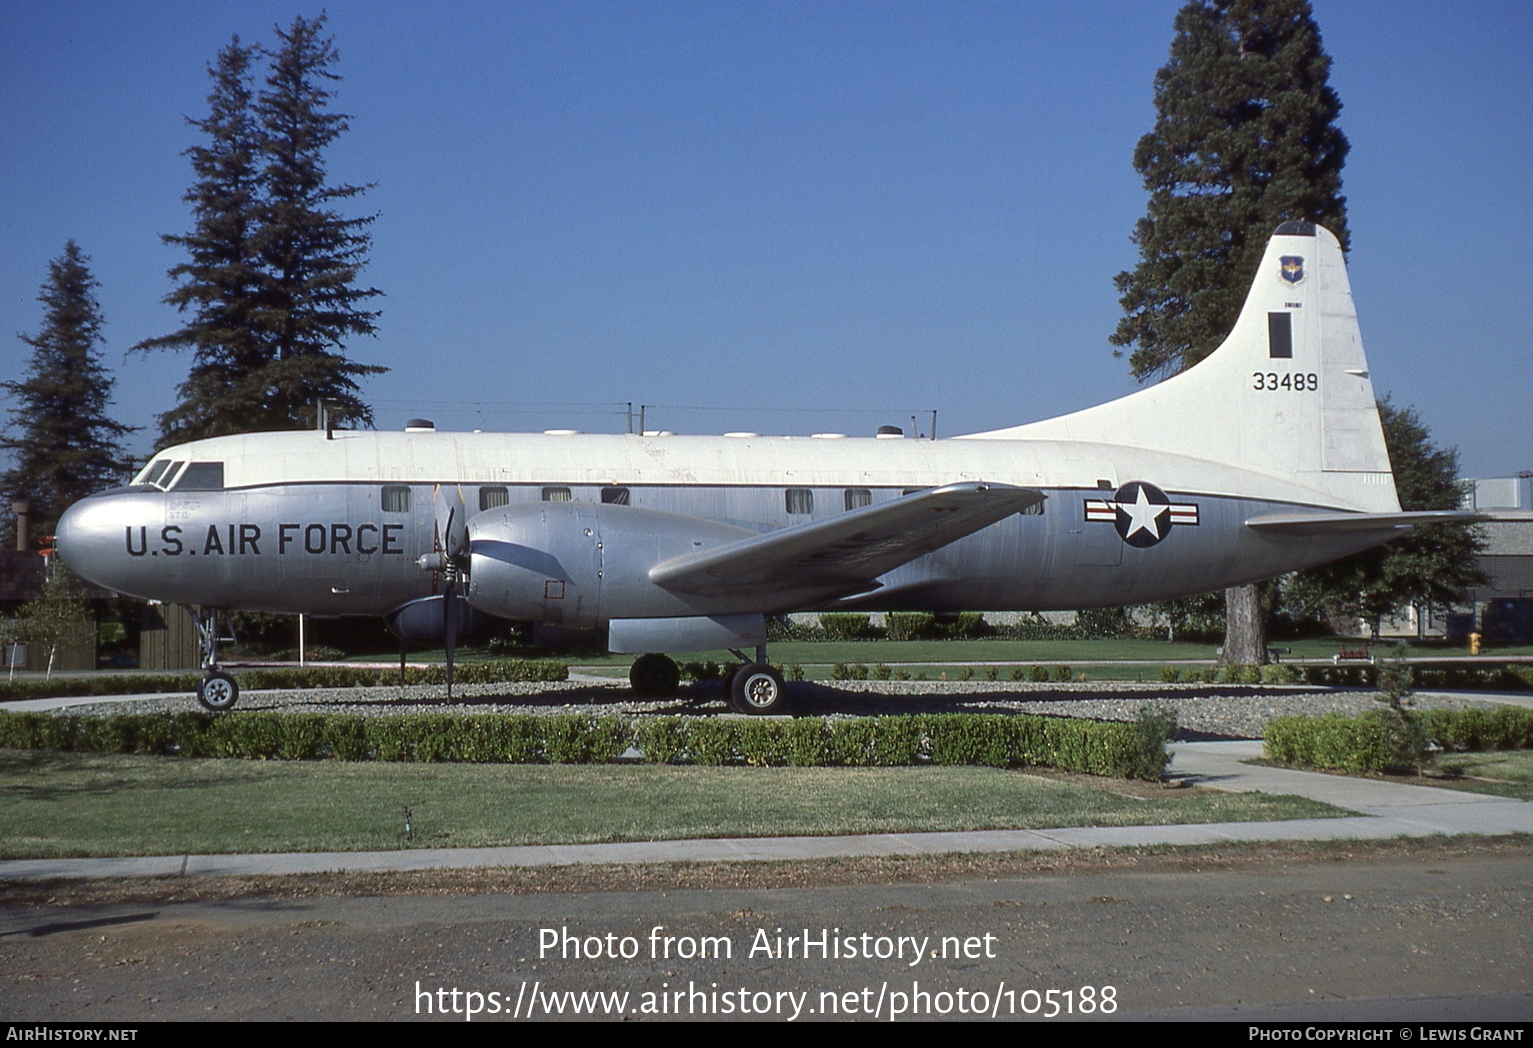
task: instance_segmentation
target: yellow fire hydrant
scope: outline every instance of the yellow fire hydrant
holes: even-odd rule
[[[1476,655],[1480,654],[1482,637],[1480,633],[1476,632],[1472,632],[1469,636],[1469,654]]]

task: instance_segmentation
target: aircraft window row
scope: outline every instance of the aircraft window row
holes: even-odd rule
[[[630,490],[625,487],[602,487],[601,492],[601,501],[606,504],[625,505],[630,505]]]
[[[542,488],[542,501],[549,502],[573,502],[571,488],[563,486],[551,486]]]
[[[479,489],[479,507],[481,511],[509,505],[509,492],[506,486],[486,486]]]
[[[410,489],[407,485],[387,485],[382,488],[382,511],[392,513],[406,513],[410,511],[411,504]]]
[[[872,500],[871,490],[864,488],[849,488],[844,491],[844,501],[845,509],[849,511],[870,505]]]
[[[787,488],[785,494],[786,512],[791,515],[801,515],[812,514],[814,507],[813,489],[805,488]]]

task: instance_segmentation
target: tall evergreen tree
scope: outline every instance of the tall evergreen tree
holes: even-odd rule
[[[191,316],[180,331],[139,343],[134,349],[191,349],[194,354],[189,376],[179,387],[180,403],[159,417],[163,443],[169,444],[246,429],[275,428],[265,408],[264,374],[271,340],[257,321],[257,307],[265,282],[254,245],[261,203],[259,127],[252,112],[251,66],[257,51],[234,38],[210,68],[209,117],[187,121],[206,135],[207,143],[186,150],[198,179],[183,197],[192,207],[196,225],[190,234],[162,236],[163,242],[186,249],[188,260],[170,269],[170,275],[181,282],[164,300]]]
[[[262,174],[265,195],[257,246],[268,280],[259,313],[273,340],[274,357],[268,369],[272,409],[301,426],[312,421],[314,400],[324,397],[337,421],[371,423],[371,410],[359,399],[356,378],[387,369],[353,363],[336,351],[350,336],[375,334],[376,313],[359,308],[381,291],[356,286],[372,240],[366,230],[376,217],[344,218],[333,207],[366,191],[367,186],[328,184],[324,152],[349,127],[347,115],[327,110],[333,94],[326,85],[339,79],[330,69],[340,58],[331,37],[322,36],[326,17],[309,20],[298,16],[287,30],[277,29],[280,47],[267,53],[271,68],[254,108],[261,127],[265,167]]]
[[[1110,338],[1112,345],[1133,348],[1128,362],[1140,381],[1190,368],[1218,346],[1233,327],[1271,231],[1283,221],[1305,219],[1325,225],[1347,246],[1348,234],[1340,174],[1349,145],[1335,123],[1342,104],[1327,83],[1330,66],[1308,0],[1189,0],[1176,17],[1169,62],[1155,75],[1155,128],[1138,142],[1133,161],[1150,195],[1146,216],[1138,221],[1132,238],[1141,253],[1138,266],[1115,277],[1125,315]],[[1257,585],[1227,590],[1225,662],[1265,663],[1265,603]]]
[[[49,263],[49,274],[37,298],[45,307],[43,325],[38,334],[19,336],[34,351],[26,380],[3,383],[16,405],[10,409],[10,426],[0,446],[14,455],[13,467],[0,478],[7,499],[26,499],[32,503],[35,525],[46,533],[70,504],[121,479],[132,465],[120,442],[132,429],[108,418],[113,382],[99,359],[103,322],[94,292],[98,285],[89,271],[89,259],[71,239],[60,256]]]
[[[1330,67],[1308,0],[1192,0],[1177,14],[1169,61],[1155,76],[1155,128],[1138,142],[1133,161],[1151,197],[1132,237],[1140,252],[1139,264],[1115,277],[1125,315],[1109,340],[1118,347],[1133,347],[1129,366],[1139,380],[1165,375],[1193,365],[1218,346],[1232,328],[1271,231],[1284,220],[1308,219],[1328,227],[1347,247],[1348,233],[1340,178],[1349,143],[1334,123],[1342,106],[1327,81]]]
[[[374,217],[345,218],[333,206],[365,191],[366,186],[328,185],[323,152],[348,127],[346,115],[328,112],[337,51],[319,19],[297,18],[287,30],[277,29],[281,46],[275,51],[241,45],[237,36],[210,67],[209,117],[190,121],[208,141],[187,151],[198,179],[185,198],[192,206],[196,223],[191,234],[164,236],[166,242],[185,248],[190,258],[169,272],[180,283],[165,300],[191,317],[180,331],[140,343],[135,349],[193,349],[194,359],[178,405],[160,417],[163,444],[234,432],[303,428],[313,424],[315,403],[326,401],[335,420],[370,425],[371,411],[358,395],[357,378],[387,369],[351,362],[343,352],[348,337],[374,334],[377,314],[359,307],[381,291],[356,286],[371,243],[366,227]],[[253,67],[260,56],[270,61],[262,91],[253,91]]]

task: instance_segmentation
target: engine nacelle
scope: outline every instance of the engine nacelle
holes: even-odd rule
[[[448,612],[444,606],[445,596],[437,595],[417,599],[394,609],[385,616],[385,625],[395,637],[406,643],[439,645],[445,642]],[[472,642],[486,635],[497,624],[495,619],[469,605],[461,594],[453,598],[452,613],[457,615],[454,634],[459,642]]]
[[[496,617],[577,628],[592,628],[613,619],[676,617],[758,611],[749,598],[709,598],[669,592],[648,581],[649,569],[669,559],[753,536],[753,531],[698,518],[623,505],[574,502],[542,502],[501,507],[481,512],[468,522],[470,562],[467,598],[473,606]]]

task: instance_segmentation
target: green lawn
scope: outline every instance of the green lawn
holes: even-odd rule
[[[1167,790],[1106,780],[1099,786],[986,768],[826,769],[621,766],[549,766],[238,761],[0,751],[0,799],[8,818],[0,858],[371,849],[668,839],[692,837],[823,834],[1291,819],[1344,814],[1337,809],[1298,798],[1197,790]],[[416,838],[404,841],[402,808],[410,807]]]
[[[1436,771],[1452,774],[1456,773],[1465,777],[1435,780],[1432,784],[1522,800],[1533,800],[1533,750],[1440,754],[1435,763]]]

